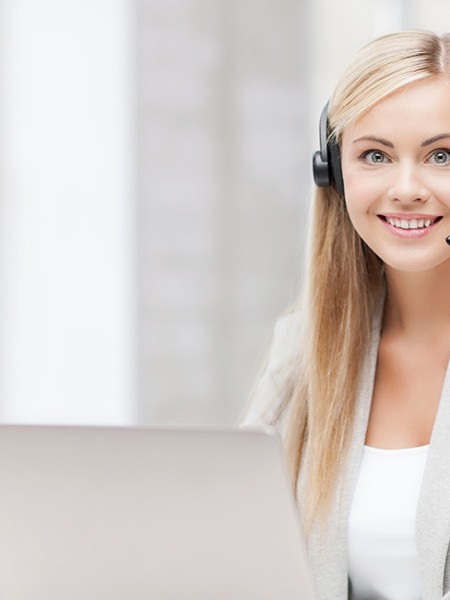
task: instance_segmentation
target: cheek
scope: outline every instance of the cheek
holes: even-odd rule
[[[358,169],[348,169],[344,174],[344,184],[346,194],[353,199],[357,199],[361,203],[367,203],[376,199],[383,195],[389,185],[386,176],[381,176],[380,174],[368,173],[365,171],[362,172]]]
[[[377,190],[372,189],[367,184],[361,183],[361,178],[355,178],[353,181],[351,178],[345,186],[345,198],[347,210],[350,220],[354,228],[360,237],[366,242],[369,247],[372,247],[373,219],[377,219],[375,207],[378,196]]]
[[[345,198],[348,212],[353,223],[355,225],[354,220],[363,217],[372,216],[376,214],[376,209],[384,195],[386,188],[386,182],[378,178],[371,176],[366,176],[359,171],[354,172],[350,168],[344,175]]]
[[[442,204],[448,208],[450,208],[450,178],[445,178],[447,179],[442,181],[436,182],[430,182],[429,188],[433,196]]]
[[[350,204],[351,205],[347,204],[347,211],[351,222],[354,228],[360,237],[362,237],[364,241],[368,241],[367,240],[369,230],[367,220],[364,213],[360,209],[360,208]]]
[[[361,218],[367,214],[372,203],[373,195],[373,191],[365,185],[361,183],[361,178],[349,178],[345,183],[345,199],[348,213],[355,227],[356,225],[355,221]]]

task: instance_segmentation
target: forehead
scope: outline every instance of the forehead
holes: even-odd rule
[[[407,136],[423,139],[450,130],[450,77],[433,77],[409,84],[378,102],[358,119],[351,123],[344,129],[342,140],[344,144],[351,136],[352,140],[365,135],[376,135],[387,139],[391,139],[396,136]]]

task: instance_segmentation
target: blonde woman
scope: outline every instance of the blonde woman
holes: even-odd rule
[[[300,305],[277,323],[268,364],[256,386],[245,424],[273,424],[282,433],[308,543],[309,555],[319,597],[323,600],[433,600],[450,599],[450,302],[450,205],[450,36],[415,30],[384,36],[361,50],[341,79],[322,118],[329,135],[328,144],[316,158],[316,189],[310,235],[307,276]]]

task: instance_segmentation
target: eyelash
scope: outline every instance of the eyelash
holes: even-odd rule
[[[450,164],[450,150],[443,148],[442,148],[432,152],[430,156],[426,159],[429,160],[433,156],[435,156],[440,153],[443,153],[447,155],[447,161],[444,163],[433,163],[437,165],[441,164],[442,166],[446,166]]]
[[[362,153],[359,157],[360,160],[367,163],[367,164],[374,165],[383,164],[385,161],[378,163],[371,162],[367,160],[369,155],[372,154],[377,154],[383,156],[384,159],[388,158],[386,154],[383,152],[379,150],[375,150],[371,149],[373,150],[368,150]]]
[[[358,157],[361,161],[365,162],[370,165],[379,165],[384,164],[387,162],[391,162],[390,158],[382,151],[372,149],[364,152]],[[431,158],[439,153],[443,153],[447,155],[447,161],[444,163],[434,163],[435,165],[440,166],[450,166],[450,149],[440,148],[435,150],[427,157],[426,161],[431,163]],[[371,154],[377,154],[383,157],[383,162],[372,162],[368,161],[368,156]],[[384,160],[388,158],[388,161]]]

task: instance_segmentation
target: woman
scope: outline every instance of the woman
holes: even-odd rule
[[[324,600],[420,600],[450,599],[450,375],[448,366],[450,343],[450,248],[446,240],[450,233],[450,34],[439,37],[426,31],[406,31],[376,39],[357,55],[338,85],[328,107],[328,145],[315,159],[317,187],[313,209],[305,290],[298,308],[278,322],[268,364],[255,389],[245,424],[273,424],[282,432],[307,537],[311,564],[319,597]]]

